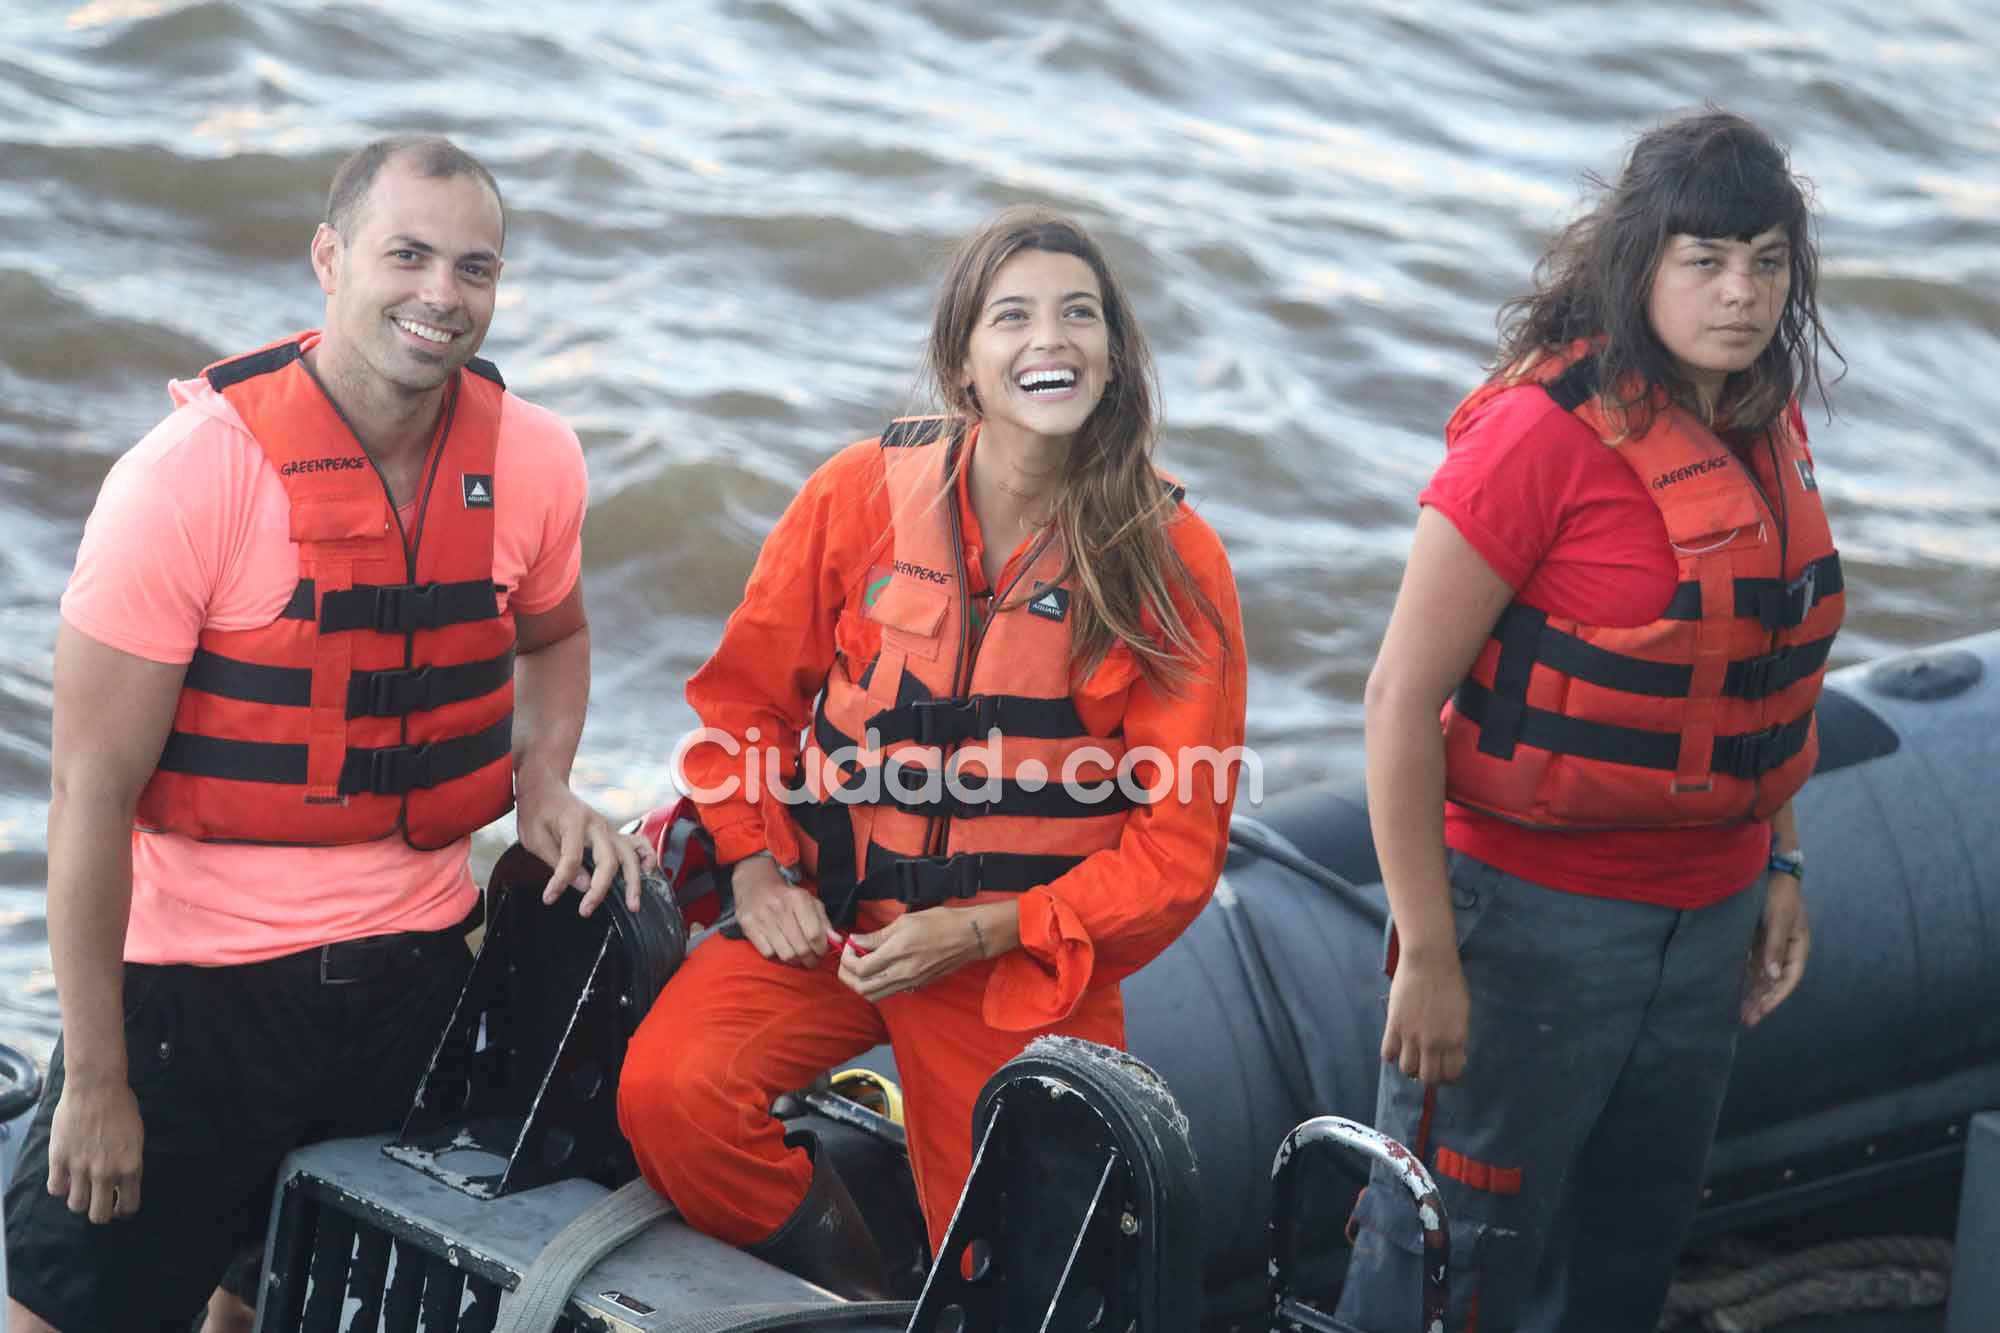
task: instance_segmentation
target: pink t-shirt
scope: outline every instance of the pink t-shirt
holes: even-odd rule
[[[177,409],[112,467],[85,528],[75,569],[61,603],[61,615],[74,629],[114,649],[162,663],[189,663],[204,625],[239,630],[270,624],[291,596],[298,579],[297,545],[289,538],[289,506],[283,485],[229,403],[203,379],[170,383]],[[198,842],[183,835],[133,832],[133,900],[124,956],[130,962],[217,965],[258,961],[344,939],[449,926],[469,912],[476,893],[468,868],[469,839],[430,852],[412,849],[397,835],[362,844],[305,848]],[[504,401],[495,471],[494,579],[502,608],[530,614],[550,610],[567,596],[579,577],[587,479],[579,440],[555,415],[508,394]]]

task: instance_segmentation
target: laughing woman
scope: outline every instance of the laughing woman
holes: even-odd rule
[[[933,1248],[940,1242],[970,1168],[973,1101],[984,1080],[1036,1036],[1056,1032],[1122,1045],[1119,981],[1158,954],[1207,902],[1222,864],[1234,778],[1175,761],[1204,746],[1227,752],[1243,739],[1245,658],[1236,593],[1220,541],[1153,464],[1157,385],[1146,344],[1100,250],[1073,221],[1036,209],[1003,212],[959,247],[935,310],[927,368],[947,415],[904,420],[836,455],[808,481],[767,541],[717,652],[687,685],[701,723],[735,743],[694,748],[683,767],[701,811],[731,878],[742,939],[713,937],[694,951],[631,1042],[620,1089],[620,1118],[646,1176],[697,1227],[843,1293],[881,1295],[886,1284],[837,1175],[769,1115],[772,1098],[887,1040],[904,1084],[909,1150]],[[762,745],[773,751],[787,800],[742,777]],[[1101,785],[1130,754],[1133,781]]]
[[[1448,455],[1425,492],[1404,580],[1365,694],[1369,808],[1395,924],[1377,1125],[1417,1150],[1439,1179],[1452,1219],[1454,1328],[1476,1303],[1480,1329],[1652,1329],[1693,1213],[1740,1026],[1757,1022],[1789,995],[1804,969],[1808,937],[1792,798],[1814,766],[1819,679],[1842,612],[1841,580],[1795,397],[1819,382],[1816,264],[1807,199],[1779,146],[1747,120],[1710,110],[1640,136],[1620,177],[1544,256],[1536,291],[1510,306],[1493,378],[1460,405],[1447,427]],[[1389,1189],[1373,1187],[1357,1206],[1358,1239],[1340,1317],[1381,1333],[1410,1327],[1418,1265]]]

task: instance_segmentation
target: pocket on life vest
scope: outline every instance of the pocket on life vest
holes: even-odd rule
[[[927,587],[905,578],[898,578],[891,581],[866,611],[867,618],[881,625],[884,639],[909,655],[928,660],[934,659],[938,653],[937,635],[950,605],[951,594],[942,588]]]
[[[355,497],[293,500],[290,514],[290,536],[292,541],[302,543],[321,543],[348,540],[380,538],[388,528],[386,504],[380,497]]]
[[[1673,506],[1663,507],[1671,543],[1681,554],[1700,554],[1731,547],[1756,545],[1768,539],[1764,511],[1747,486],[1732,484]]]

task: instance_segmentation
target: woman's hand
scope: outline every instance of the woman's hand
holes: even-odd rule
[[[830,922],[816,893],[787,881],[770,855],[757,855],[736,864],[732,872],[732,885],[737,923],[744,935],[763,957],[798,967],[814,967],[829,948]]]
[[[1768,876],[1763,914],[1747,960],[1740,1016],[1745,1026],[1756,1026],[1793,992],[1803,975],[1810,947],[1810,926],[1799,879],[1774,870]]]
[[[1383,1062],[1398,1066],[1407,1077],[1419,1079],[1427,1086],[1457,1081],[1465,1067],[1469,1009],[1469,994],[1457,953],[1453,951],[1433,957],[1401,955],[1391,985],[1382,1051]]]
[[[878,931],[852,934],[840,958],[840,980],[872,1003],[891,995],[918,988],[986,956],[995,934],[979,921],[984,906],[967,908],[936,907],[903,914]]]
[[[1440,708],[1469,672],[1514,592],[1440,510],[1427,506],[1420,512],[1400,591],[1364,693],[1366,774],[1369,819],[1401,950],[1392,982],[1382,1052],[1384,1060],[1430,1087],[1460,1078],[1466,1059],[1469,998],[1459,954],[1442,825],[1447,785],[1445,747],[1438,720]]]

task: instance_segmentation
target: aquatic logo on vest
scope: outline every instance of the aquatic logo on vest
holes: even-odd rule
[[[1817,483],[1811,463],[1801,457],[1793,460],[1803,488],[1807,491],[1817,491]]]
[[[492,508],[494,504],[494,477],[490,474],[479,474],[463,473],[462,478],[462,491],[464,508]]]
[[[1035,594],[1028,603],[1026,609],[1031,613],[1046,619],[1061,621],[1065,619],[1070,601],[1070,593],[1068,589],[1056,586],[1038,584]]]

